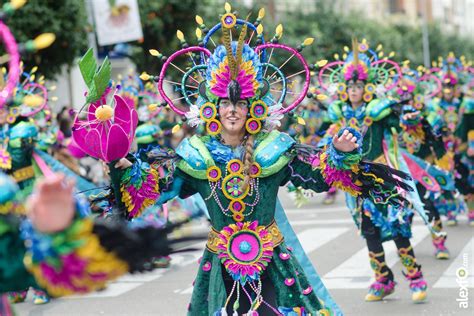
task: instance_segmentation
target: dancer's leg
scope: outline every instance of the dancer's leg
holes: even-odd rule
[[[427,295],[426,291],[427,287],[427,284],[423,277],[421,269],[421,265],[416,262],[414,251],[409,239],[404,237],[398,237],[394,240],[398,249],[398,253],[402,264],[406,269],[403,273],[407,279],[410,283],[409,285],[412,292],[412,300],[416,303],[421,302],[425,300]]]

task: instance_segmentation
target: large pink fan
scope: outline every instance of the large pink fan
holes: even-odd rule
[[[138,121],[137,113],[133,107],[129,105],[119,95],[114,95],[112,105],[108,105],[106,100],[108,94],[107,90],[99,100],[88,105],[87,111],[77,113],[72,131],[72,136],[77,146],[89,155],[104,161],[108,163],[124,157],[128,154],[133,140]]]

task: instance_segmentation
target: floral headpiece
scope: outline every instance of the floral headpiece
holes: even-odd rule
[[[148,122],[159,114],[162,108],[157,106],[160,100],[156,86],[150,82],[146,82],[141,77],[148,79],[148,75],[144,74],[140,75],[136,73],[131,73],[125,76],[119,76],[117,82],[119,88],[117,94],[121,96],[126,102],[137,110],[139,121],[144,122]]]
[[[258,133],[262,128],[269,129],[279,126],[284,115],[297,107],[306,96],[310,81],[310,67],[301,54],[302,49],[313,42],[313,38],[307,38],[297,49],[278,43],[283,33],[282,25],[278,26],[270,43],[265,42],[261,21],[265,14],[264,9],[260,9],[257,20],[253,23],[237,18],[236,14],[231,12],[231,6],[226,2],[225,13],[214,27],[208,29],[200,16],[196,16],[198,46],[190,46],[186,41],[182,32],[177,30],[177,36],[183,48],[167,58],[154,49],[149,52],[164,62],[159,77],[155,77],[161,97],[165,100],[161,105],[169,105],[171,109],[185,119],[191,127],[205,123],[208,134],[215,135],[221,131],[221,124],[218,118],[218,101],[222,98],[228,98],[233,101],[246,98],[249,102],[249,116],[245,127],[250,134]],[[217,38],[213,40],[213,35],[222,33],[223,44],[219,46]],[[295,73],[288,73],[290,69],[301,69]],[[211,44],[215,47],[213,53],[208,49]],[[288,67],[291,62],[293,67]]]
[[[320,69],[318,78],[320,86],[331,96],[337,94],[342,101],[348,101],[347,82],[359,80],[365,82],[365,91],[363,97],[364,102],[370,102],[373,98],[374,94],[383,95],[388,91],[397,85],[397,81],[401,78],[401,71],[399,65],[390,59],[394,56],[394,51],[385,58],[380,44],[375,51],[371,50],[365,38],[360,44],[356,39],[353,39],[351,52],[347,45],[344,49],[345,53],[342,56],[343,60],[339,60],[339,54],[335,54],[336,61],[327,64]]]
[[[6,122],[11,125],[15,123],[19,117],[28,117],[34,119],[41,111],[47,107],[49,101],[55,101],[57,97],[54,97],[50,100],[48,100],[48,90],[54,90],[56,87],[47,87],[43,76],[37,77],[36,74],[37,68],[35,65],[29,72],[25,71],[20,68],[21,75],[18,83],[15,88],[13,97],[2,110],[1,108],[0,111],[5,112]]]
[[[421,66],[414,70],[409,67],[409,61],[404,61],[401,68],[402,76],[398,82],[398,87],[392,90],[392,93],[395,98],[403,100],[413,100],[413,107],[418,110],[422,109],[427,100],[429,100],[440,92],[442,87],[441,81],[434,75],[425,71],[425,69]]]
[[[446,58],[439,57],[437,63],[435,60],[432,64],[432,69],[431,67],[430,72],[437,76],[445,87],[455,87],[459,85],[469,84],[469,74],[472,64],[467,62],[464,56],[458,59],[451,51]]]

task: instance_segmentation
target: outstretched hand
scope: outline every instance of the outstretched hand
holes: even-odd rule
[[[131,167],[133,164],[129,160],[125,158],[121,158],[114,166],[116,168],[121,169],[125,169]]]
[[[407,113],[403,115],[403,120],[412,120],[416,118],[420,115],[420,111],[414,111],[416,112]]]
[[[359,146],[357,143],[357,139],[353,134],[348,131],[350,130],[345,130],[339,138],[336,134],[333,138],[333,144],[336,149],[342,152],[350,152],[358,148]]]
[[[56,174],[52,176],[38,181],[35,189],[35,193],[31,195],[27,201],[27,214],[33,225],[37,230],[43,233],[52,233],[61,231],[69,227],[73,219],[75,211],[73,192],[75,184],[73,180],[67,180],[63,174]]]

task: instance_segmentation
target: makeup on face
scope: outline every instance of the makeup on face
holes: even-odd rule
[[[349,99],[351,103],[358,103],[362,101],[364,89],[365,85],[364,82],[359,80],[355,81],[351,80],[352,81],[349,81],[347,86],[348,88]]]
[[[360,81],[354,82],[355,81],[350,81],[347,86],[349,90],[356,89],[363,90],[364,88],[364,83]]]
[[[236,104],[232,103],[230,99],[221,99],[218,105],[224,109],[227,109],[231,107],[235,108],[234,110],[238,108],[239,109],[243,109],[247,107],[248,105],[248,104],[247,100],[242,99],[237,101]]]
[[[220,120],[223,125],[224,129],[236,131],[241,129],[245,126],[245,122],[247,117],[248,109],[248,101],[244,99],[239,100],[234,104],[228,99],[221,99],[219,103],[219,110]]]

